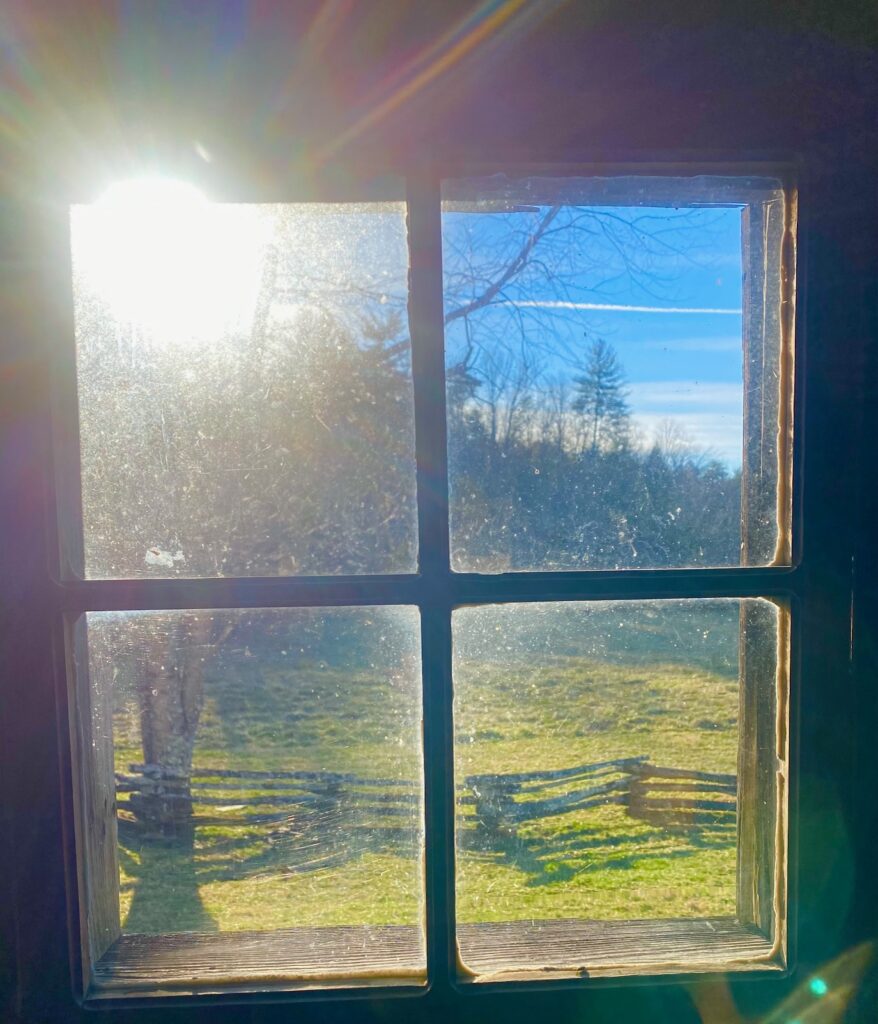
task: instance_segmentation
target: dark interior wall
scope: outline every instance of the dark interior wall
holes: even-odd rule
[[[799,152],[856,161],[874,153],[878,6],[865,2],[732,4],[533,0],[413,3],[396,0],[278,3],[257,2],[39,2],[6,4],[4,78],[11,87],[6,114],[12,153],[39,153],[38,172],[69,175],[72,159],[91,176],[128,159],[139,162],[153,154],[198,163],[193,147],[196,141],[213,154],[216,174],[239,169],[263,182],[350,159],[379,165],[417,159],[426,149],[486,157],[501,148],[555,158],[604,153],[706,151]]]
[[[875,377],[878,259],[875,171],[878,160],[878,5],[868,3],[732,4],[528,3],[296,2],[20,3],[0,9],[0,178],[3,184],[3,484],[2,497],[5,658],[0,696],[3,827],[0,891],[0,1016],[28,1020],[78,1019],[70,1001],[59,809],[59,759],[44,600],[40,466],[46,444],[42,367],[33,356],[45,325],[32,301],[42,241],[30,231],[30,207],[151,163],[214,181],[282,194],[284,180],[406,167],[423,159],[587,161],[617,158],[795,158],[802,169],[804,288],[799,318],[807,344],[808,401],[800,425],[805,442],[805,551],[815,597],[805,612],[802,651],[799,957],[806,968],[875,933],[874,845],[876,789],[875,602]],[[559,1019],[695,1020],[691,1002],[680,989],[638,989],[553,998],[550,1010]],[[735,990],[741,1005],[753,1010],[776,1003],[784,985],[744,985]],[[548,1012],[545,1004],[517,996],[503,1007],[514,1020]],[[345,1009],[299,1011],[303,1019],[345,1019]],[[874,1020],[868,988],[857,1019]],[[375,1019],[403,1018],[406,1012],[375,1008]],[[478,1005],[454,1018],[483,1019]],[[234,1008],[212,1019],[243,1020]]]

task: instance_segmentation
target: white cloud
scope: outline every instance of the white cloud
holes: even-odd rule
[[[628,389],[631,404],[637,411],[654,412],[673,416],[681,404],[687,407],[702,406],[708,411],[734,412],[740,417],[743,403],[743,388],[741,382],[726,382],[687,380],[669,380],[665,381],[642,381],[629,384]]]
[[[696,449],[707,453],[725,463],[732,469],[741,466],[743,444],[741,419],[720,415],[686,413],[669,416],[635,413],[631,418],[640,435],[648,445],[652,443],[658,429],[670,418],[682,427],[685,437],[691,440]]]
[[[741,465],[743,420],[743,391],[741,383],[727,382],[678,381],[637,382],[630,384],[628,389],[633,421],[646,439],[651,439],[664,420],[670,419],[678,423],[699,449],[707,450],[731,466]]]
[[[558,300],[506,300],[502,305],[512,305],[518,307],[531,308],[608,311],[635,313],[678,314],[721,315],[742,316],[742,308],[694,307],[673,307],[566,301]]]

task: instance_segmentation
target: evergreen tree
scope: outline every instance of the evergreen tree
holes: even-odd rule
[[[585,444],[592,452],[623,447],[627,439],[629,423],[629,411],[624,372],[613,347],[603,339],[594,339],[589,347],[582,375],[573,379],[576,385],[576,397],[573,404],[574,411],[582,415],[585,421]]]

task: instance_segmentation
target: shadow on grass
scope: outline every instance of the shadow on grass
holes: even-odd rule
[[[687,858],[708,849],[728,849],[736,846],[736,825],[732,821],[712,823],[709,827],[699,826],[669,830],[655,827],[644,833],[642,828],[635,832],[610,834],[604,829],[577,828],[549,836],[524,834],[511,830],[489,829],[480,823],[461,831],[459,844],[464,854],[516,869],[528,876],[527,886],[564,883],[585,872],[630,869],[643,862]]]
[[[293,874],[340,868],[370,853],[406,858],[420,855],[419,827],[323,826],[293,833],[282,822],[234,835],[203,835],[197,829],[180,830],[174,839],[144,839],[133,822],[119,822],[119,858],[126,875],[133,879],[133,898],[123,926],[126,933],[162,931],[214,931],[218,925],[202,906],[198,887],[214,882],[237,881],[265,874]]]
[[[353,826],[345,829],[322,830],[292,837],[283,833],[272,833],[221,839],[202,851],[203,858],[198,869],[198,878],[200,883],[238,879],[264,873],[293,874],[340,868],[368,854],[380,854],[405,858],[417,856],[419,852],[418,830],[414,828]]]
[[[216,835],[207,830],[179,835],[175,841],[139,841],[131,829],[120,829],[120,854],[126,874],[135,877],[133,898],[124,926],[125,932],[178,931],[215,931],[218,925],[203,907],[198,889],[207,883],[242,880],[262,875],[281,875],[339,869],[370,853],[408,858],[418,855],[420,845],[417,827],[378,827],[332,819],[318,820],[306,828],[291,829],[288,818],[236,835]],[[701,826],[667,829],[632,820],[632,832],[578,826],[546,836],[489,828],[474,819],[465,823],[459,832],[461,854],[516,869],[526,876],[529,887],[568,882],[584,872],[630,869],[643,862],[688,858],[708,849],[727,849],[736,846],[734,819]]]
[[[173,839],[143,839],[129,826],[124,828],[120,822],[119,837],[120,842],[119,857],[126,874],[135,878],[133,895],[128,912],[122,924],[124,933],[210,932],[219,930],[217,923],[204,907],[198,889],[204,883],[197,868],[194,828],[181,828]]]

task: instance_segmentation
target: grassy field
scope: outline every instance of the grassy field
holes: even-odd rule
[[[472,663],[459,676],[458,726],[461,740],[457,749],[457,778],[488,772],[504,773],[556,768],[644,754],[655,764],[732,773],[736,771],[737,681],[674,665],[628,666],[561,658],[538,667],[509,666],[499,673],[494,666]],[[458,861],[458,905],[463,921],[569,917],[604,919],[722,915],[734,913],[735,834],[723,825],[686,831],[663,829],[629,817],[624,806],[604,806],[521,825],[502,851],[478,849],[478,838],[462,834],[467,852]]]
[[[554,769],[612,758],[645,755],[655,764],[731,773],[736,772],[738,691],[735,638],[737,607],[728,602],[704,625],[673,623],[676,641],[662,622],[645,619],[636,644],[627,636],[623,653],[607,642],[564,643],[557,637],[533,649],[540,624],[531,622],[502,650],[491,644],[492,624],[481,620],[459,644],[456,663],[456,772],[459,785],[468,775]],[[198,827],[192,844],[145,841],[124,822],[120,830],[121,911],[125,932],[270,929],[295,926],[407,923],[419,920],[421,872],[417,817],[367,824],[328,820],[321,829],[275,808],[260,808],[277,819],[257,827],[234,827],[230,820],[267,789],[230,779],[214,791],[225,800],[221,806],[196,806],[196,812],[229,817],[230,824]],[[461,805],[458,844],[458,913],[463,921],[524,920],[569,917],[598,919],[695,917],[734,914],[736,856],[734,826],[714,824],[684,830],[658,827],[630,817],[623,806],[606,806],[526,823],[508,834],[489,833],[474,819],[470,805]],[[420,775],[418,679],[389,671],[379,658],[350,669],[301,655],[291,662],[280,640],[258,653],[236,650],[209,668],[194,765],[212,768],[335,771],[416,783]],[[120,772],[142,759],[136,702],[120,685],[115,718],[116,762]]]

